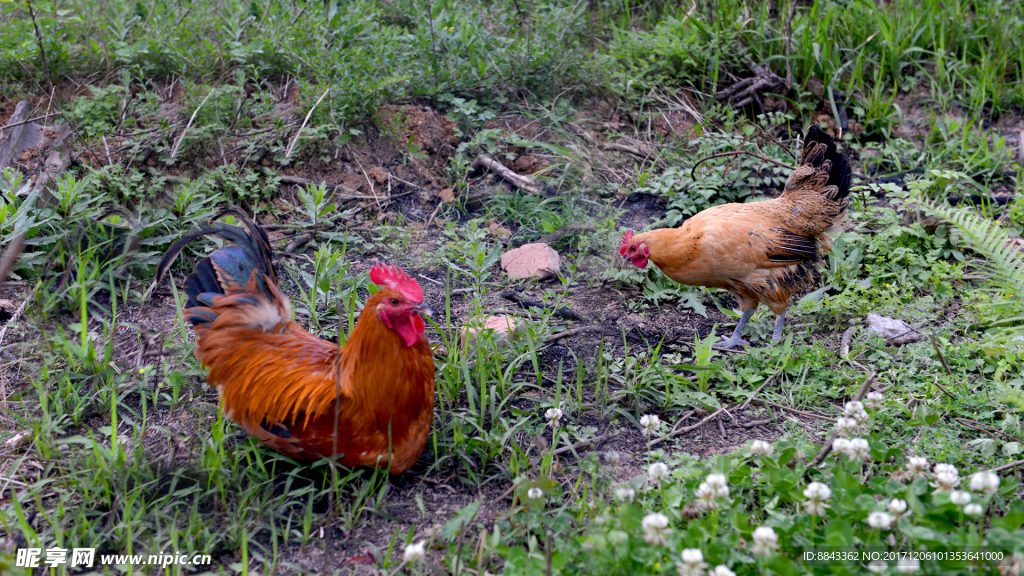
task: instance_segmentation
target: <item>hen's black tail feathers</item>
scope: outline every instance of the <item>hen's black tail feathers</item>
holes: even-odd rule
[[[194,240],[208,235],[218,237],[231,244],[215,251],[198,262],[193,273],[186,278],[184,286],[188,298],[185,308],[208,307],[213,296],[227,293],[230,288],[245,288],[255,269],[258,292],[273,297],[266,284],[266,278],[275,283],[277,279],[271,258],[272,251],[267,234],[237,209],[229,209],[216,216],[214,220],[230,212],[241,220],[243,228],[217,222],[186,235],[171,245],[158,265],[154,286],[158,285],[184,247]],[[196,325],[213,320],[208,314],[190,314],[186,319]]]
[[[852,171],[846,155],[839,153],[832,137],[826,133],[816,124],[812,124],[808,129],[804,138],[804,147],[801,165],[809,164],[817,169],[826,161],[830,161],[831,166],[827,183],[827,198],[834,201],[844,201],[849,195],[852,176]]]

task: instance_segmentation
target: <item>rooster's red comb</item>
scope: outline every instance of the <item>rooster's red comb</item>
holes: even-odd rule
[[[629,245],[630,241],[636,233],[632,230],[627,230],[624,234],[622,239],[622,243],[619,250],[621,256],[625,256],[626,250]]]
[[[417,303],[422,302],[423,298],[423,293],[421,288],[417,282],[409,276],[399,267],[393,264],[390,265],[379,263],[370,270],[370,280],[376,284],[386,286],[397,291],[408,300]]]

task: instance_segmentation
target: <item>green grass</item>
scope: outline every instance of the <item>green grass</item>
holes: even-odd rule
[[[418,2],[31,2],[0,2],[0,93],[4,101],[55,94],[31,115],[61,110],[48,124],[74,123],[69,147],[76,161],[47,195],[32,190],[33,158],[0,178],[2,250],[20,235],[27,245],[3,290],[26,311],[0,338],[0,439],[25,439],[0,450],[0,531],[8,548],[97,547],[101,553],[211,555],[210,566],[124,567],[130,573],[674,574],[687,547],[738,574],[862,574],[867,566],[810,566],[801,550],[827,545],[942,550],[971,545],[1022,555],[1020,465],[1001,472],[997,491],[969,490],[985,514],[975,519],[945,493],[906,473],[912,455],[957,466],[964,491],[972,474],[1020,461],[1024,446],[1019,258],[1004,243],[1024,227],[1016,127],[1024,104],[1024,14],[1020,4],[1001,0],[777,3],[725,0],[716,3]],[[281,281],[303,326],[325,339],[344,341],[371,290],[365,263],[395,259],[420,282],[438,315],[428,328],[437,370],[436,420],[423,458],[413,472],[392,481],[378,471],[298,464],[261,447],[223,416],[196,360],[177,285],[144,298],[160,254],[175,239],[238,204],[272,227],[278,252],[298,234],[313,234],[307,246],[278,260]],[[722,352],[711,346],[738,318],[722,291],[680,286],[658,272],[619,267],[615,251],[624,230],[676,225],[713,204],[759,200],[781,187],[798,151],[793,136],[836,104],[849,116],[844,142],[858,176],[846,225],[823,266],[820,287],[790,309],[783,343],[767,345],[774,318],[763,310],[749,323],[747,355]],[[856,434],[869,442],[865,459],[815,456],[869,372],[882,399]],[[563,255],[560,281],[513,282],[498,267],[501,252],[579,223],[552,244]],[[755,117],[717,102],[713,93],[748,75],[748,61],[793,78],[792,90],[771,97],[769,114]],[[525,155],[541,161],[537,178],[561,194],[526,195],[469,169],[478,153],[510,163]],[[904,319],[929,339],[896,347],[862,327],[869,312]],[[507,342],[487,333],[465,346],[460,331],[495,313],[515,314],[521,329]],[[427,105],[451,119],[453,137],[421,140],[408,120]],[[809,514],[804,491],[813,480],[830,487],[823,515]],[[708,474],[724,474],[729,492],[698,508]],[[909,510],[886,528],[868,516],[904,499]],[[214,244],[187,247],[173,273],[179,277]],[[511,288],[548,305],[524,311],[499,295]],[[772,527],[778,547],[755,553],[755,528]],[[926,566],[922,573],[997,573],[992,568]],[[643,519],[657,512],[668,522],[663,544]],[[405,560],[407,545],[425,542],[426,560]],[[641,158],[606,146],[617,143],[656,151]],[[18,575],[14,553],[2,552],[0,571]],[[662,426],[644,437],[640,421],[657,414]],[[1017,193],[1006,207],[989,200],[990,191]],[[752,453],[754,438],[771,441],[771,454]],[[456,202],[441,205],[432,193],[452,188]],[[369,171],[379,166],[390,178],[371,187]],[[576,309],[586,321],[566,321],[555,311]],[[559,338],[594,321],[602,330]],[[282,183],[295,174],[313,181],[309,187]],[[946,207],[947,196],[983,201]]]

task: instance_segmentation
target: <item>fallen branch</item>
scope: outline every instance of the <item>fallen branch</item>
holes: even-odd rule
[[[2,131],[19,126],[32,123],[41,120],[43,120],[59,115],[57,112],[46,114],[29,119],[13,123],[0,127],[0,131]]]
[[[853,334],[857,326],[850,326],[843,334],[841,338],[839,353],[840,357],[848,357]]]
[[[1024,460],[1020,460],[1015,462],[1013,462],[990,470],[988,471],[994,473],[1014,468],[1020,466],[1024,465]]]
[[[493,172],[514,186],[527,192],[533,194],[538,194],[543,191],[550,193],[558,193],[553,189],[540,183],[528,176],[520,175],[509,169],[500,163],[484,155],[478,155],[471,164],[471,169],[482,169]]]
[[[285,252],[290,254],[301,248],[313,240],[313,233],[305,233],[295,237],[286,245]]]
[[[812,412],[804,411],[769,401],[760,398],[756,398],[756,401],[777,408],[808,418],[816,419],[835,423],[836,419],[825,416]]]
[[[938,355],[943,366],[948,375],[952,376],[952,372],[943,354],[942,353],[934,336],[930,334],[928,337],[933,347]]]
[[[568,308],[563,308],[555,309],[550,305],[534,300],[520,296],[512,290],[508,290],[501,294],[502,298],[519,304],[525,308],[538,308],[542,309],[553,310],[554,315],[567,320],[580,321],[585,319],[574,311]]]
[[[679,429],[675,429],[667,435],[651,441],[648,446],[652,447],[659,444],[664,441],[686,433],[696,429],[711,421],[716,418],[721,414],[726,412],[726,408],[723,407],[703,419],[696,424]]]
[[[322,95],[310,109],[305,117],[305,118],[288,147],[285,154],[285,158],[290,158],[290,157],[302,131],[306,125],[312,113],[330,91],[330,87],[328,87]]]
[[[341,184],[334,184],[323,182],[331,191],[340,189],[346,194],[335,194],[333,198],[346,199],[380,200],[380,196],[364,195],[355,194],[355,190]],[[280,183],[302,186],[308,186],[317,185],[317,183],[311,180],[294,176],[279,176]],[[391,194],[387,200],[411,194],[416,190],[411,190],[398,194]]]
[[[808,467],[808,469],[812,468],[821,462],[831,452],[836,433],[834,428],[832,433],[817,455]],[[876,372],[872,371],[866,378],[862,384],[857,394],[854,399],[856,401],[861,401],[865,395],[869,387],[876,376]]]
[[[192,114],[189,121],[183,130],[172,149],[170,156],[171,158],[175,157],[186,133],[191,126],[198,112],[212,94],[213,90],[211,89],[199,105]]]
[[[962,425],[987,434],[995,439],[998,439],[988,430],[990,430],[1006,437],[1015,442],[1021,442],[1022,440],[1001,430],[967,418],[955,418],[956,421]]]

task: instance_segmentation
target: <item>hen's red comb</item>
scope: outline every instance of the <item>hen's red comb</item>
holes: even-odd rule
[[[423,293],[421,288],[417,282],[409,276],[396,265],[392,264],[390,269],[387,264],[379,263],[370,270],[370,277],[371,281],[379,285],[383,285],[396,290],[406,298],[411,301],[417,303],[422,302],[423,298]]]
[[[619,250],[621,256],[625,256],[626,251],[628,247],[630,241],[636,233],[631,230],[627,230],[624,234],[622,239],[622,243]]]

